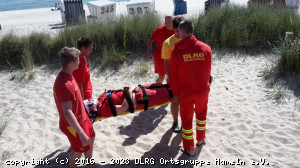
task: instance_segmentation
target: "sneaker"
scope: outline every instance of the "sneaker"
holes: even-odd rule
[[[180,128],[178,123],[173,123],[172,129],[174,133],[179,133],[181,129]]]

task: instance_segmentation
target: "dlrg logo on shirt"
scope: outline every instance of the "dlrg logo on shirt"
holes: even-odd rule
[[[205,60],[204,55],[204,53],[194,53],[192,54],[184,54],[183,56],[184,62],[195,61],[200,61],[200,60],[204,61]]]

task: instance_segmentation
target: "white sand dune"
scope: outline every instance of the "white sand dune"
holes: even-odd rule
[[[107,119],[94,123],[94,127],[96,134],[93,159],[103,167],[183,167],[200,167],[200,161],[203,167],[267,167],[284,168],[288,167],[295,168],[300,166],[300,105],[299,94],[284,88],[271,88],[267,86],[268,82],[263,79],[261,75],[269,61],[270,54],[254,55],[248,55],[231,52],[213,51],[213,58],[212,73],[214,80],[211,88],[207,118],[207,134],[206,143],[195,157],[189,157],[178,150],[181,143],[181,134],[174,134],[170,129],[172,122],[172,118],[169,105],[146,111]],[[41,160],[49,160],[49,164],[38,167],[66,167],[65,162],[70,150],[67,138],[59,129],[58,121],[59,119],[52,92],[54,81],[59,70],[59,64],[54,67],[36,67],[33,72],[0,70],[0,127],[6,126],[0,137],[0,167],[19,167],[23,164],[27,167],[35,167]],[[51,29],[50,24],[61,24],[61,17],[59,12],[48,9],[37,9],[21,11],[0,12],[0,19],[2,26],[0,37],[6,33],[6,27],[12,28],[16,32],[21,34],[38,30],[42,32],[52,32],[58,29]],[[155,82],[156,76],[153,72],[153,62],[147,62],[152,69],[143,76],[136,76],[135,74],[139,61],[135,61],[132,65],[125,65],[118,70],[99,72],[98,67],[93,68],[91,72],[94,90],[93,97],[97,98],[105,89],[118,89],[127,86]],[[37,21],[29,15],[30,11],[40,12],[45,21]],[[241,163],[245,162],[245,166],[235,165],[223,165],[233,161]],[[275,98],[285,93],[280,102]],[[37,29],[32,26],[37,24],[42,29]],[[30,76],[34,76],[30,81]],[[24,14],[24,18],[20,16]],[[35,15],[37,19],[39,15]]]

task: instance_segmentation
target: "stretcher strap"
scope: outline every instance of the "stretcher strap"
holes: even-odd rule
[[[168,91],[170,99],[171,98],[173,98],[174,97],[171,89],[170,90],[170,86],[167,84],[162,85],[164,86],[153,86],[145,87],[143,88],[150,89],[161,88],[165,87]]]
[[[141,85],[137,85],[142,89],[143,97],[144,110],[146,111],[148,108],[148,96],[147,96],[145,88]]]
[[[129,106],[130,112],[133,113],[134,113],[134,110],[133,103],[128,90],[129,88],[128,87],[124,87],[124,92],[125,98]]]
[[[117,116],[116,110],[115,110],[112,98],[111,94],[111,90],[108,90],[108,91],[107,95],[110,108],[112,113],[114,117]]]

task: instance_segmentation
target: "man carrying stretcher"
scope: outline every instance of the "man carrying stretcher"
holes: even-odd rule
[[[127,114],[139,111],[143,111],[152,108],[163,105],[168,104],[170,100],[173,96],[171,91],[169,85],[165,84],[166,85],[156,83],[150,84],[140,85],[134,88],[126,87],[124,89],[114,90],[109,90],[100,95],[97,102],[94,99],[94,102],[88,101],[84,101],[86,110],[89,116],[91,121],[94,122],[99,120],[108,118],[114,116],[126,115]]]

